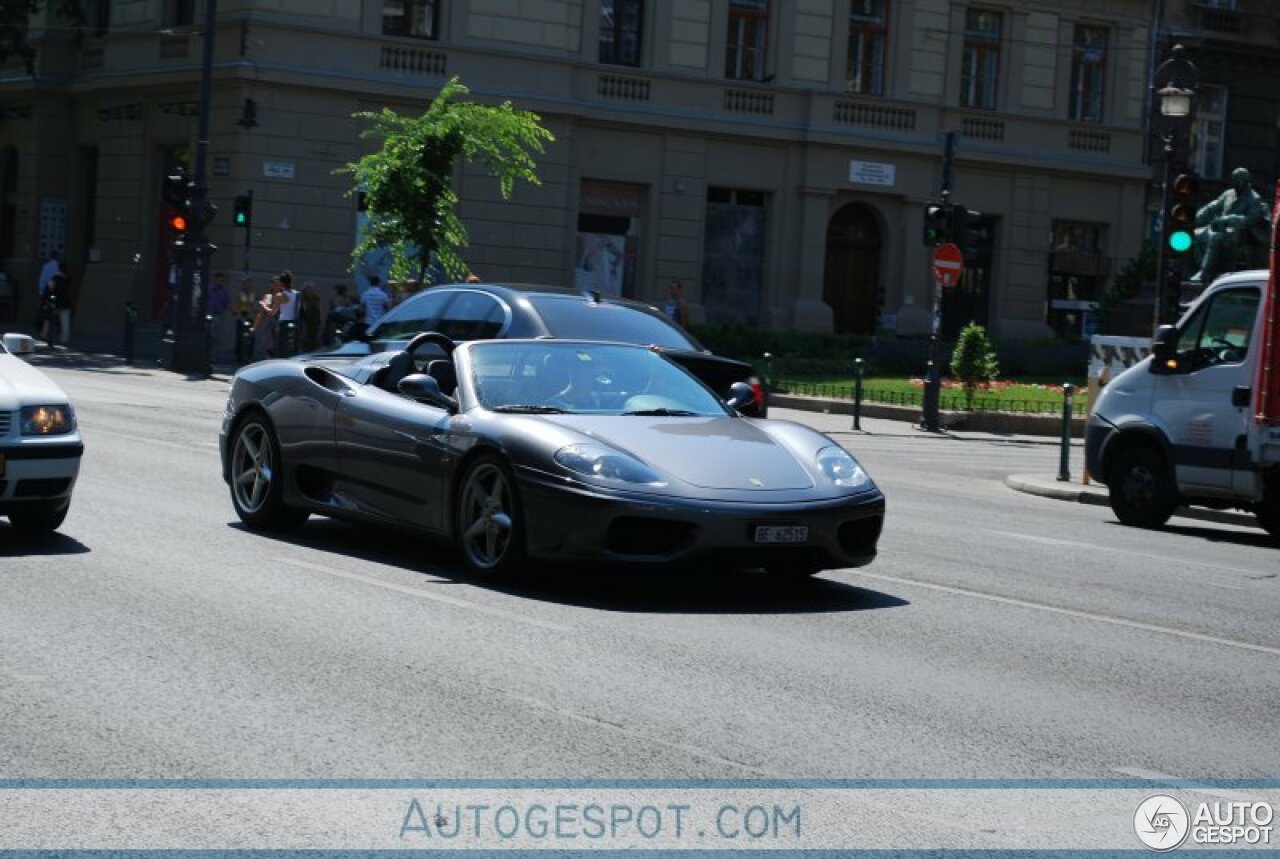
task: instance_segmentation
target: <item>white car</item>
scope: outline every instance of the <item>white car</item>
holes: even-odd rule
[[[20,357],[34,352],[34,339],[26,335],[4,334],[0,347],[0,516],[7,516],[14,529],[30,533],[52,532],[61,525],[68,511],[83,451],[74,411],[62,389],[43,373]]]

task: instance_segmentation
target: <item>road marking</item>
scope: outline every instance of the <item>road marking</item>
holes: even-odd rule
[[[1207,786],[1195,786],[1187,787],[1182,783],[1189,780],[1157,771],[1134,767],[1122,767],[1111,770],[1120,774],[1148,780],[1168,782],[1179,782],[1179,789],[1239,801],[1254,801],[1256,797],[1248,794]]]
[[[1038,610],[1056,614],[1173,636],[1186,639],[1280,656],[1280,648],[1229,639],[1100,614],[1048,605],[1025,600],[904,578],[854,570],[852,575],[979,599],[1017,607]]]
[[[456,597],[433,593],[418,587],[403,585],[356,573],[344,571],[309,562],[288,558],[278,557],[271,560],[284,564],[340,578],[358,582],[406,594],[418,598],[438,602],[488,615],[535,626],[552,631],[570,633],[575,631],[573,627],[544,620],[527,615],[484,605]]]
[[[1171,557],[1154,555],[1144,552],[1107,547],[1080,541],[1072,541],[989,529],[987,533],[1051,545],[1055,545],[1104,551],[1109,554],[1120,554],[1152,560],[1191,566],[1201,569],[1213,569],[1248,576],[1257,576],[1261,571]]]

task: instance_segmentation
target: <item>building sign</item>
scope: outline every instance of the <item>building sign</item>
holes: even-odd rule
[[[883,187],[893,187],[895,183],[896,165],[889,163],[868,162],[857,160],[851,160],[849,179],[852,184],[868,185]]]
[[[295,176],[295,166],[293,162],[273,161],[263,161],[263,177],[293,180]]]

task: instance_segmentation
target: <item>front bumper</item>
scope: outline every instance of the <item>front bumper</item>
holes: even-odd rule
[[[1112,437],[1117,431],[1115,425],[1094,413],[1089,417],[1085,431],[1085,460],[1086,468],[1091,479],[1098,483],[1105,485],[1107,477],[1103,469],[1104,452]]]
[[[70,498],[76,481],[84,448],[79,438],[69,439],[65,436],[56,440],[43,439],[28,439],[15,444],[10,443],[0,444],[0,515],[5,515],[12,509],[35,504],[46,504]]]
[[[559,483],[526,474],[517,478],[528,528],[526,533],[529,555],[536,558],[581,561],[617,561],[656,565],[700,561],[726,566],[749,567],[789,564],[827,569],[865,565],[874,559],[885,512],[884,496],[877,489],[838,499],[780,503],[746,503],[605,492],[575,483]],[[760,543],[753,539],[757,525],[807,526],[807,540],[794,543]]]

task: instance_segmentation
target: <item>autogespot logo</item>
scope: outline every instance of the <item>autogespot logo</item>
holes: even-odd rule
[[[1187,809],[1178,799],[1165,795],[1154,795],[1141,802],[1134,815],[1134,828],[1138,837],[1145,846],[1153,850],[1162,852],[1177,848],[1185,841],[1189,830],[1189,815]]]

